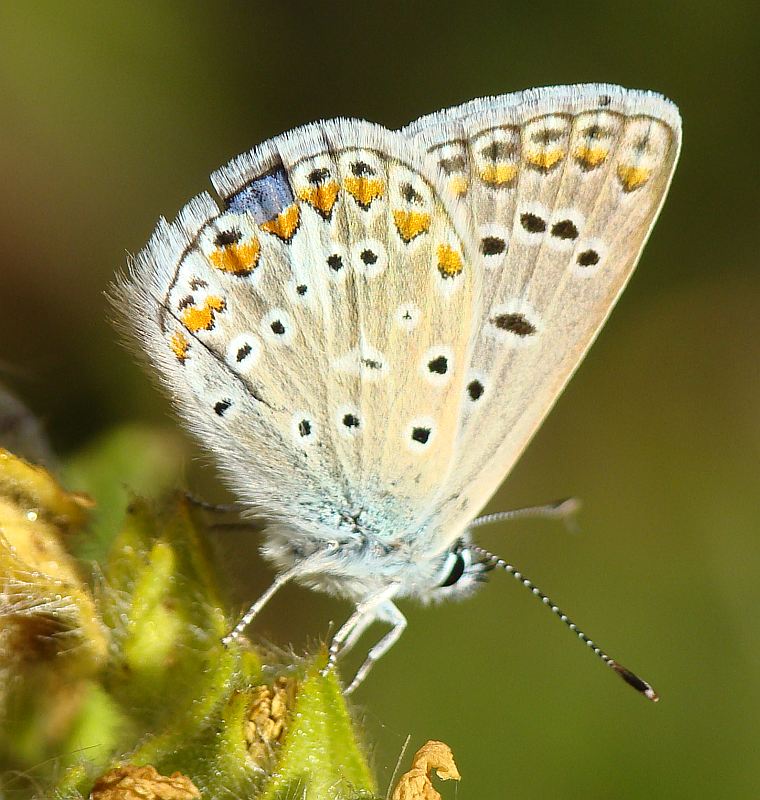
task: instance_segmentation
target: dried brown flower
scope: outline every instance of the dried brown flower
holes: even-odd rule
[[[392,795],[392,800],[442,800],[432,783],[430,777],[433,771],[442,780],[460,780],[460,775],[455,764],[451,750],[447,745],[441,742],[431,740],[421,747],[414,756],[411,769],[402,775]]]
[[[177,771],[168,777],[159,774],[153,766],[139,766],[128,765],[109,770],[97,780],[90,794],[90,800],[196,800],[202,796],[191,780]]]
[[[292,704],[294,698],[295,682],[291,679],[279,677],[273,686],[261,685],[254,689],[248,717],[245,726],[245,735],[248,746],[249,754],[257,765],[262,766],[268,761],[272,754],[273,746],[279,742],[284,735],[288,709]]]

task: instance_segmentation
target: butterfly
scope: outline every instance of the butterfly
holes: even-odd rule
[[[266,523],[262,553],[278,570],[276,579],[225,640],[235,639],[276,591],[289,580],[354,601],[356,609],[331,642],[330,666],[377,620],[391,627],[370,652],[346,691],[353,690],[402,633],[407,622],[394,601],[411,597],[426,602],[469,593],[490,569],[503,568],[533,592],[633,687],[655,700],[653,688],[607,656],[518,570],[471,540],[478,513],[503,481],[579,364],[630,277],[665,198],[680,150],[681,124],[677,107],[656,93],[593,84],[544,88],[480,99],[423,117],[397,132],[353,118],[322,121],[289,131],[236,158],[210,176],[220,202],[203,192],[189,202],[172,223],[163,219],[112,292],[123,326],[135,336],[191,432],[214,456],[224,477],[246,509]]]

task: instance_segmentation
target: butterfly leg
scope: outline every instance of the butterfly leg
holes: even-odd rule
[[[369,651],[367,657],[358,670],[350,684],[344,691],[345,696],[351,694],[364,680],[373,666],[397,641],[403,633],[407,625],[407,620],[392,602],[386,601],[376,610],[374,620],[387,622],[393,626],[390,631],[381,638]]]
[[[308,562],[301,562],[290,569],[277,575],[274,581],[270,586],[251,606],[231,631],[221,640],[226,647],[241,635],[245,629],[271,598],[283,585],[298,575],[308,571],[303,565],[308,565]]]
[[[399,590],[397,584],[390,584],[374,595],[368,597],[357,605],[354,611],[348,619],[335,634],[330,644],[327,664],[324,671],[325,673],[334,667],[340,653],[350,649],[372,623],[378,619],[377,609],[385,603]]]
[[[184,497],[190,504],[202,510],[222,514],[235,513],[239,513],[245,508],[241,503],[228,503],[220,504],[207,501],[195,495],[189,491],[184,491]]]
[[[364,614],[358,622],[353,627],[343,641],[338,644],[338,648],[335,653],[335,657],[341,656],[351,650],[369,627],[376,621],[376,617],[371,614]],[[330,650],[333,650],[334,639],[332,640]]]

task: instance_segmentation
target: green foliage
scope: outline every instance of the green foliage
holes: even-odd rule
[[[184,454],[181,440],[167,431],[139,425],[127,425],[108,432],[86,447],[65,464],[62,477],[66,485],[88,493],[98,501],[85,534],[75,542],[75,552],[81,558],[102,563],[110,549],[111,543],[123,524],[127,504],[132,495],[155,499],[163,497],[177,485],[177,479]]]
[[[294,721],[281,749],[278,771],[268,780],[261,795],[262,800],[284,800],[298,795],[298,790],[307,787],[314,797],[322,798],[358,796],[371,793],[373,782],[365,760],[355,742],[353,729],[334,674],[323,676],[317,665],[313,665],[302,681],[293,714]]]
[[[49,758],[49,768],[36,768],[37,790],[30,795],[73,799],[88,796],[95,780],[111,767],[151,765],[165,777],[177,771],[188,777],[206,799],[228,796],[281,800],[294,795],[323,800],[374,796],[374,784],[334,673],[324,674],[325,654],[304,662],[263,665],[258,653],[244,640],[226,648],[220,641],[231,625],[222,608],[204,543],[202,514],[178,493],[155,500],[133,498],[125,510],[118,470],[105,466],[117,440],[130,449],[136,440],[116,436],[81,459],[69,474],[98,476],[88,484],[98,501],[121,506],[100,509],[96,519],[98,541],[105,554],[97,569],[93,588],[81,582],[68,598],[80,616],[70,614],[69,626],[100,632],[98,660],[89,659],[87,669],[60,671],[68,656],[64,650],[39,651],[34,679],[25,681],[12,674],[0,737],[2,769],[29,770]],[[12,672],[29,640],[0,638],[0,662]],[[23,517],[25,500],[17,495],[8,499]],[[53,731],[47,721],[56,713],[62,719]],[[142,432],[136,442],[155,451]],[[40,469],[32,474],[49,483],[52,478]],[[114,520],[123,520],[115,533],[107,528]],[[26,746],[19,748],[17,738],[22,729]],[[81,622],[85,614],[91,616],[89,628]],[[56,709],[66,698],[66,714]],[[0,620],[14,620],[8,609]],[[167,475],[168,460],[159,467]]]

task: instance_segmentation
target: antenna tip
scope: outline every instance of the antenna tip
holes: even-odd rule
[[[579,498],[569,497],[556,501],[553,509],[556,514],[563,517],[568,517],[577,513],[581,509],[582,504]]]
[[[659,696],[650,684],[645,681],[623,666],[612,660],[607,663],[626,683],[655,703],[659,701]]]

